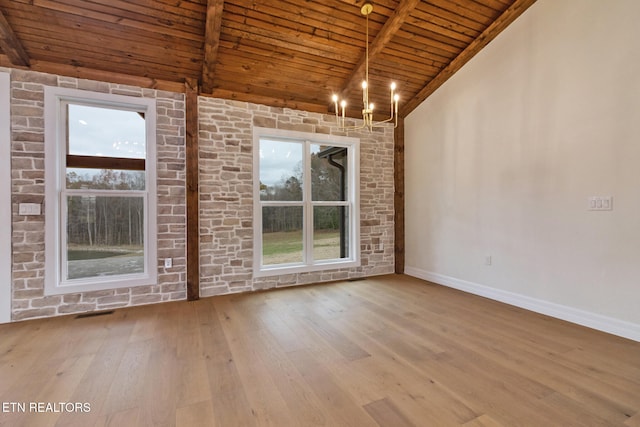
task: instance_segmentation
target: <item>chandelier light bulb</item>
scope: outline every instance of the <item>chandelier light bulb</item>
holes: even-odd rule
[[[342,100],[340,104],[343,109],[345,108],[347,104],[346,100]]]
[[[390,86],[391,90],[394,91],[395,91],[396,87],[396,83],[394,82],[392,82]]]
[[[366,80],[362,82],[362,89],[366,89],[367,87],[367,82]]]
[[[394,101],[397,103],[399,100],[399,96],[400,95],[396,94],[394,96]]]
[[[335,104],[338,100],[338,96],[337,94],[333,94],[332,99],[332,100]]]
[[[374,109],[374,104],[372,103],[369,104],[369,109],[372,110]]]

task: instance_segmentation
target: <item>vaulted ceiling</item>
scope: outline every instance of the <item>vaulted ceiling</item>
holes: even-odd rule
[[[348,115],[359,116],[361,106],[360,83],[364,76],[366,18],[359,12],[364,0],[0,0],[0,65],[77,77],[132,84],[184,92],[185,80],[197,81],[202,95],[326,113],[333,111],[331,96],[335,92],[347,98],[351,107]],[[401,99],[401,116],[408,114],[532,4],[536,0],[375,0],[373,13],[369,17],[369,63],[372,101],[379,105],[388,103],[390,81],[396,81]]]

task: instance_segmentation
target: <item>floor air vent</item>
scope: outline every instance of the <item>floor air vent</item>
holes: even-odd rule
[[[99,316],[110,315],[114,313],[114,310],[110,310],[106,311],[99,311],[86,313],[80,314],[75,317],[76,319]]]

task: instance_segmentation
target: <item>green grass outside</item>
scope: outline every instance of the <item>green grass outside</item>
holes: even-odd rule
[[[121,246],[87,246],[75,244],[68,245],[67,256],[68,261],[85,260],[100,259],[105,258],[125,256],[134,256],[139,255],[143,252],[143,247],[134,245],[132,246],[127,245]]]
[[[277,255],[295,253],[302,251],[302,230],[297,231],[285,232],[279,232],[263,233],[263,255],[266,257]]]
[[[300,231],[263,233],[263,265],[269,265],[296,262],[301,262],[303,246],[302,241],[303,238],[301,229]],[[339,232],[335,230],[317,231],[314,235],[314,256],[318,259],[329,259],[339,257]]]

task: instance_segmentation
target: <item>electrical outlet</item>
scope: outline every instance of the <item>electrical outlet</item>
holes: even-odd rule
[[[490,266],[492,263],[492,259],[491,255],[486,255],[485,258],[485,265]]]
[[[164,263],[164,267],[167,268],[171,268],[172,266],[172,258],[165,258]]]

